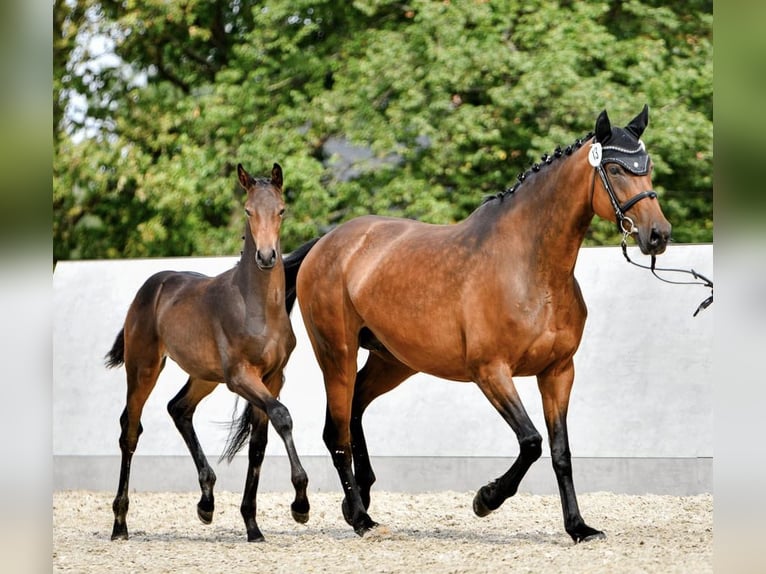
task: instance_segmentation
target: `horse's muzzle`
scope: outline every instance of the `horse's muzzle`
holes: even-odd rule
[[[257,266],[263,270],[268,270],[273,268],[276,263],[277,257],[277,253],[275,249],[265,252],[258,250],[256,251],[256,255],[255,257]]]
[[[646,255],[658,255],[664,252],[670,239],[671,228],[670,224],[660,225],[654,224],[651,228],[647,237],[643,238],[641,233],[639,233],[639,246],[642,252]]]

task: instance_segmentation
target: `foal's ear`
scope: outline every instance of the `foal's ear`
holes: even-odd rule
[[[612,132],[611,128],[611,124],[606,110],[603,110],[599,115],[596,121],[595,128],[595,136],[597,142],[604,142],[610,137]]]
[[[648,105],[645,104],[641,112],[626,126],[626,130],[628,131],[638,139],[648,125],[649,121],[648,112]]]
[[[283,185],[283,179],[282,168],[278,163],[274,163],[273,166],[271,176],[271,181],[274,186],[281,189]]]
[[[238,178],[241,186],[246,190],[248,189],[251,184],[253,179],[250,175],[244,168],[240,162],[237,167]]]

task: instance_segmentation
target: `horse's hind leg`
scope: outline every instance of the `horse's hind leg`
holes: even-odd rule
[[[190,378],[179,392],[168,404],[168,411],[185,442],[194,461],[197,470],[201,492],[201,498],[197,506],[198,517],[205,524],[211,524],[214,511],[214,495],[213,491],[216,480],[216,475],[210,466],[201,446],[193,426],[193,415],[199,402],[213,391],[219,383],[198,379]]]
[[[120,418],[121,432],[119,441],[121,452],[121,468],[117,493],[113,503],[114,521],[111,539],[128,539],[128,532],[126,518],[129,506],[129,482],[131,462],[142,430],[140,419],[145,402],[153,389],[164,364],[164,360],[157,356],[154,361],[142,363],[140,367],[138,363],[126,355],[127,391],[127,397],[126,406]]]
[[[400,362],[386,350],[382,349],[371,352],[364,366],[357,374],[351,413],[350,425],[354,468],[354,474],[365,510],[370,508],[370,490],[376,479],[370,460],[362,423],[362,417],[369,404],[378,397],[395,388],[414,373],[412,369]],[[349,512],[347,507],[344,512]]]
[[[480,517],[485,516],[497,508],[508,498],[515,494],[522,479],[532,464],[542,455],[542,439],[525,410],[513,382],[509,368],[503,364],[485,366],[480,369],[476,381],[481,390],[513,430],[518,438],[520,450],[519,456],[506,473],[499,478],[480,488],[473,501],[474,512]]]
[[[568,439],[566,418],[570,394],[574,376],[574,368],[571,360],[564,368],[538,375],[538,384],[542,397],[545,420],[548,431],[553,465],[559,488],[566,530],[575,542],[578,542],[605,537],[604,533],[585,524],[578,507],[572,476],[571,456]]]

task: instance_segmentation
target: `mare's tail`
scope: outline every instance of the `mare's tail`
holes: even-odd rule
[[[124,363],[124,328],[119,331],[119,332],[110,351],[105,355],[105,363],[107,368],[113,368],[118,367]]]
[[[282,258],[285,272],[285,296],[287,312],[290,313],[294,305],[296,298],[296,281],[298,272],[301,264],[310,250],[320,238],[314,238],[296,249],[288,255]]]

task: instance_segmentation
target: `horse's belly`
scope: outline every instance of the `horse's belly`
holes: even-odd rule
[[[396,331],[371,328],[375,336],[386,349],[400,361],[416,371],[425,373],[445,379],[457,381],[468,381],[471,377],[467,374],[462,344],[459,337],[450,337],[414,323],[400,324],[401,329]],[[412,335],[416,333],[421,333],[420,337]]]

